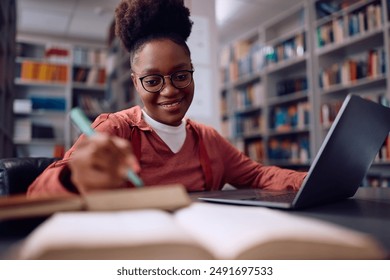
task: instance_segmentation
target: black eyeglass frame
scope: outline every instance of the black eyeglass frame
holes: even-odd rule
[[[160,92],[163,88],[165,84],[165,78],[169,78],[173,86],[178,89],[183,89],[188,87],[193,81],[193,74],[195,70],[193,69],[189,70],[180,70],[176,71],[169,75],[153,74],[146,75],[141,77],[139,77],[139,79],[143,88],[148,92],[152,93],[156,93]],[[152,91],[145,88],[143,81],[146,78],[151,76],[157,76],[161,77],[162,81],[161,87],[157,90],[154,90]],[[177,87],[175,84],[174,80],[172,79],[175,74],[179,73],[181,72],[185,72],[190,73],[191,77],[190,81],[189,82],[186,86],[181,87]],[[136,75],[140,75],[134,72],[132,73]]]

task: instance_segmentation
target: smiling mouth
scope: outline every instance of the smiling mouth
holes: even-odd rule
[[[177,106],[181,104],[182,100],[178,100],[178,101],[170,103],[162,103],[159,105],[165,108],[169,108]]]

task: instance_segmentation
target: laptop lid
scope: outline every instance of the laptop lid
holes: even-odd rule
[[[266,196],[263,200],[258,194],[253,198],[234,197],[230,191],[228,197],[224,197],[223,191],[220,197],[203,197],[198,199],[206,201],[224,203],[271,207],[278,208],[304,208],[351,197],[355,194],[369,168],[390,130],[390,108],[354,95],[348,95],[344,101],[330,129],[317,154],[301,187],[292,202],[278,201],[270,201]]]
[[[338,114],[312,163],[311,167],[307,176],[293,203],[295,208],[307,207],[350,197],[355,194],[364,177],[389,133],[390,129],[390,108],[355,95],[348,95],[342,105]]]

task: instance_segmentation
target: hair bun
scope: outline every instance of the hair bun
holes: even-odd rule
[[[150,0],[123,0],[117,7],[115,12],[116,16],[115,28],[116,34],[122,41],[127,50],[131,51],[138,40],[155,35],[174,34],[180,37],[185,41],[187,40],[191,32],[193,22],[190,19],[190,12],[188,8],[184,6],[184,0],[166,0],[162,1]]]

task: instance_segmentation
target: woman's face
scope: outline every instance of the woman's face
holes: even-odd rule
[[[135,87],[141,98],[144,105],[144,109],[148,115],[157,121],[172,126],[176,126],[180,125],[183,118],[191,104],[194,93],[194,82],[192,81],[190,85],[185,88],[179,89],[173,86],[169,77],[165,77],[165,83],[163,87],[159,92],[153,93],[146,91],[139,79],[147,75],[158,74],[166,76],[181,70],[192,70],[192,66],[190,56],[183,47],[167,39],[161,40],[154,40],[145,44],[141,50],[136,53],[132,62],[132,77]]]

